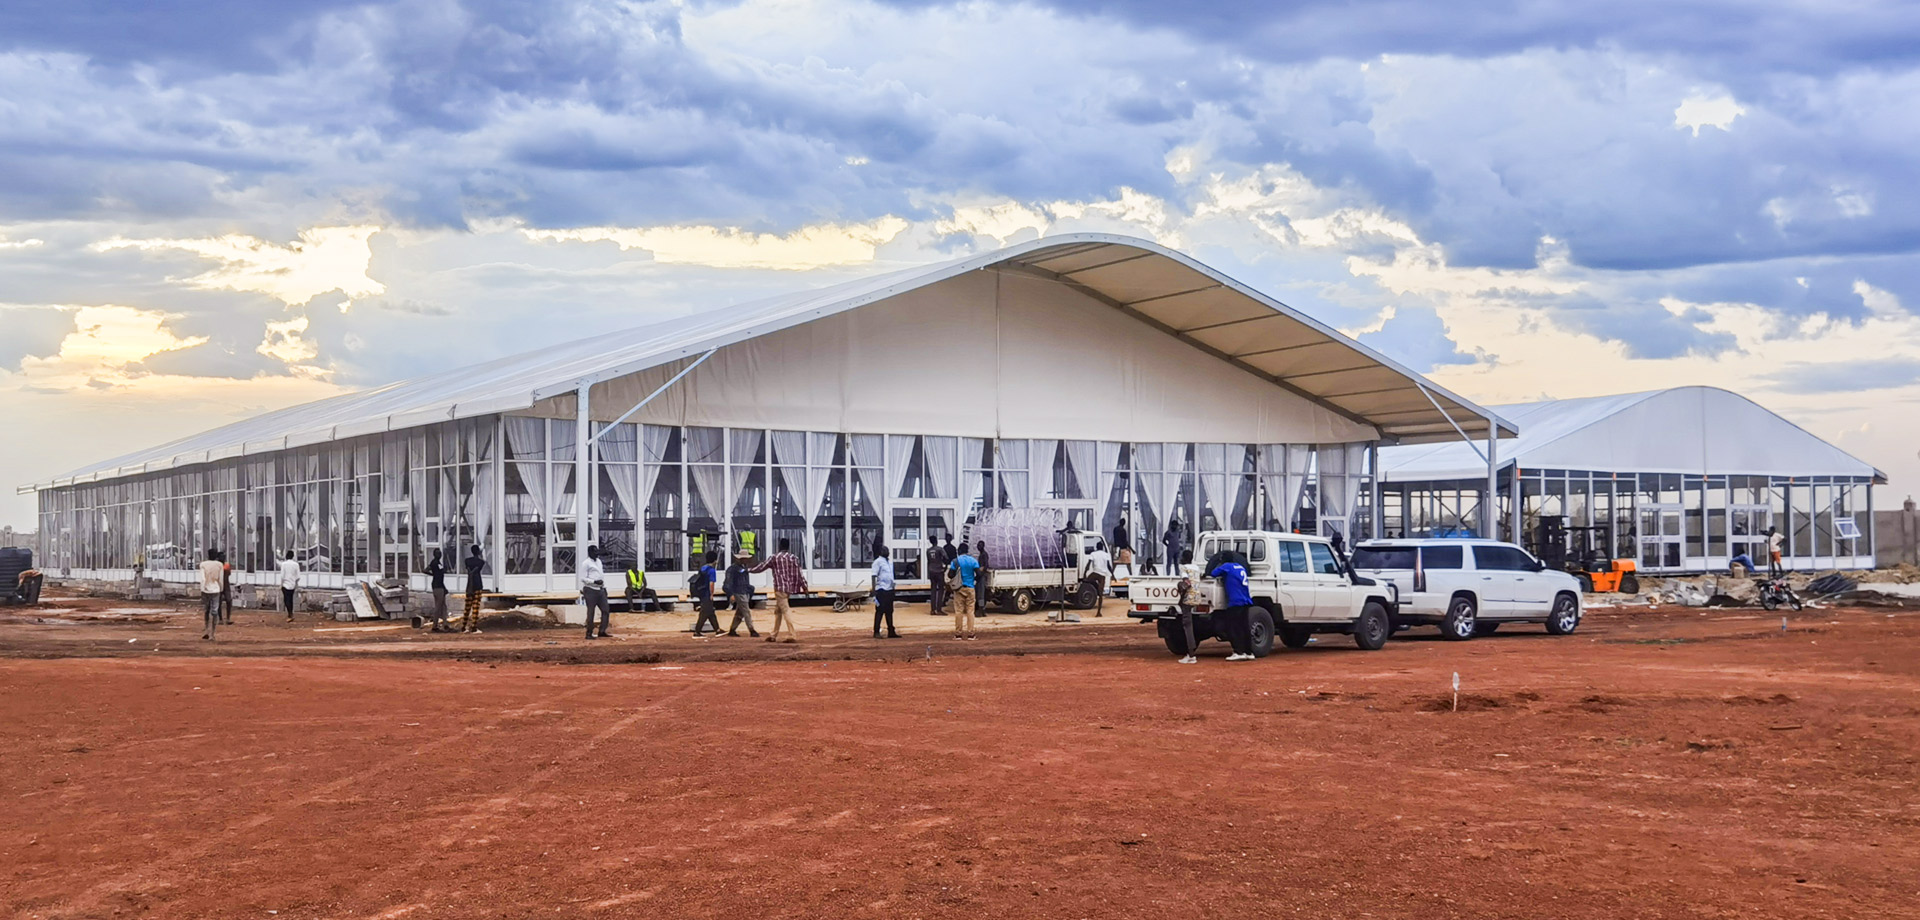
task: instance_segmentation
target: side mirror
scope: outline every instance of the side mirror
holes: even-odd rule
[[[1532,572],[1541,572],[1546,570],[1546,564],[1536,559],[1529,564],[1528,570]]]

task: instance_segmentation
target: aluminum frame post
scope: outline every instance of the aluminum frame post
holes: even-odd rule
[[[575,516],[575,570],[578,571],[587,546],[592,542],[591,523],[597,516],[593,507],[592,485],[597,479],[590,456],[592,442],[589,437],[590,421],[590,384],[582,383],[576,391],[575,444],[576,509]]]
[[[1369,535],[1371,539],[1378,540],[1384,538],[1384,516],[1381,501],[1381,480],[1379,440],[1369,443],[1370,488],[1369,493],[1370,506],[1369,525]]]
[[[1486,486],[1481,507],[1481,536],[1488,539],[1497,539],[1497,498],[1498,484],[1497,480],[1498,460],[1497,447],[1498,431],[1497,424],[1490,419],[1486,450],[1487,468]]]

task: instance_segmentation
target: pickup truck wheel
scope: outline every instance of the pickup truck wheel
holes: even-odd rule
[[[1373,651],[1383,647],[1392,632],[1386,608],[1379,603],[1370,601],[1365,606],[1360,617],[1354,625],[1353,635],[1357,646],[1364,650]]]
[[[1087,580],[1078,583],[1070,600],[1071,605],[1077,609],[1092,609],[1098,605],[1100,598],[1100,592],[1094,581]]]
[[[1024,589],[1010,592],[1004,604],[1005,609],[1016,614],[1027,614],[1033,609],[1034,601],[1032,594]]]
[[[1309,644],[1313,631],[1307,627],[1295,625],[1281,625],[1278,629],[1278,633],[1281,643],[1286,647],[1292,649],[1302,648]]]
[[[1275,635],[1275,627],[1273,617],[1265,608],[1255,607],[1249,612],[1247,628],[1249,631],[1250,645],[1255,658],[1264,658],[1272,653]]]
[[[1158,622],[1158,630],[1163,641],[1170,652],[1177,657],[1184,657],[1192,652],[1187,645],[1184,631],[1177,622],[1162,620]]]
[[[1440,626],[1441,633],[1444,639],[1456,641],[1471,639],[1475,633],[1477,621],[1477,604],[1471,597],[1461,596],[1453,599]]]
[[[1578,605],[1573,596],[1569,594],[1559,594],[1556,598],[1545,625],[1547,632],[1553,635],[1565,635],[1573,633],[1578,626],[1580,617]]]

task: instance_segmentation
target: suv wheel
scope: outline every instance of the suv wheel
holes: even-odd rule
[[[1311,628],[1297,625],[1284,625],[1278,626],[1278,633],[1281,643],[1286,647],[1292,649],[1302,648],[1309,644],[1312,634]]]
[[[1353,633],[1356,644],[1361,649],[1370,651],[1382,648],[1386,642],[1391,632],[1388,614],[1384,606],[1377,602],[1370,601],[1365,606],[1360,617],[1355,623]]]
[[[1545,624],[1547,632],[1554,635],[1565,635],[1573,633],[1579,624],[1580,617],[1578,605],[1573,596],[1569,594],[1561,594],[1556,597],[1553,607]]]
[[[1273,646],[1275,630],[1274,621],[1270,613],[1264,607],[1255,607],[1250,611],[1246,627],[1249,631],[1250,645],[1255,658],[1264,658],[1271,654]]]
[[[1463,595],[1453,599],[1440,626],[1443,638],[1456,641],[1470,639],[1475,633],[1477,621],[1477,605],[1473,598]]]

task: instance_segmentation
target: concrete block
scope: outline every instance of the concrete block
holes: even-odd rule
[[[586,609],[584,605],[573,604],[571,605],[548,605],[548,609],[557,617],[562,624],[584,626],[586,622]]]

